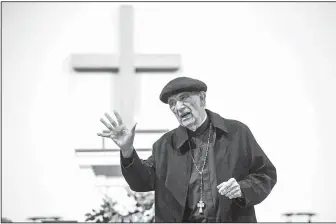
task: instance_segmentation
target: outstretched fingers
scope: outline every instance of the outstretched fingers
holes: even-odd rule
[[[113,127],[109,124],[102,118],[100,120],[111,132],[113,129]]]
[[[103,114],[105,115],[111,124],[112,124],[113,128],[117,127],[117,124],[111,116],[107,113]]]
[[[111,133],[110,132],[108,133],[97,133],[98,136],[103,137],[111,137]]]
[[[114,112],[115,116],[117,119],[118,124],[121,126],[123,123],[123,122],[120,115],[119,114],[116,110],[112,111]]]

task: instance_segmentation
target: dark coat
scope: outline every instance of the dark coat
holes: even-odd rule
[[[226,119],[217,114],[207,110],[207,113],[216,130],[216,140],[214,150],[217,181],[218,184],[228,180],[232,177],[236,179],[239,184],[244,196],[244,200],[229,199],[224,196],[217,193],[219,200],[220,217],[217,217],[217,222],[257,222],[256,218],[254,206],[264,200],[269,194],[276,183],[277,177],[275,168],[256,141],[248,127],[244,124],[238,121]],[[186,141],[188,138],[185,127],[179,126],[179,127],[165,134],[158,140],[153,145],[152,155],[146,160],[141,160],[134,150],[134,160],[126,169],[122,164],[122,173],[131,189],[138,192],[155,191],[155,222],[182,222],[192,165],[191,159],[187,152],[188,148]]]

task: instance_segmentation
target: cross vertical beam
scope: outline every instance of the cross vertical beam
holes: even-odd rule
[[[120,45],[119,68],[118,85],[116,86],[115,97],[120,99],[114,101],[119,103],[118,109],[125,123],[130,127],[133,125],[134,117],[135,107],[137,100],[136,87],[137,89],[136,81],[134,65],[134,58],[133,51],[134,53],[133,30],[133,9],[131,6],[127,6],[123,5],[125,6],[121,6],[120,13],[120,23],[119,27],[120,31],[119,40]]]

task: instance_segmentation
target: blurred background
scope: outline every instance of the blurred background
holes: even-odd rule
[[[2,6],[2,211],[2,217],[14,221],[56,220],[81,221],[89,220],[94,221],[152,221],[153,193],[137,194],[129,190],[120,172],[119,151],[111,141],[104,141],[95,134],[105,128],[99,120],[107,112],[112,113],[113,108],[120,109],[130,121],[138,122],[135,145],[143,159],[149,157],[152,144],[166,131],[179,125],[167,106],[159,101],[159,95],[164,85],[170,80],[179,76],[187,76],[200,79],[208,85],[207,108],[227,118],[239,120],[248,125],[262,148],[277,168],[278,182],[268,198],[256,207],[257,220],[261,222],[288,222],[285,213],[316,213],[312,221],[325,222],[336,221],[333,204],[336,200],[336,181],[334,177],[336,109],[336,4],[324,2],[290,3],[129,3],[134,21],[133,34],[121,35],[123,22],[119,17],[124,3],[86,3],[82,2],[42,3],[4,2]],[[84,72],[75,69],[74,54],[114,54],[121,57],[121,38],[134,37],[134,54],[175,54],[178,59],[173,64],[178,68],[164,73],[160,71],[142,72],[122,81],[118,73],[98,69]],[[293,221],[308,221],[306,216],[293,216]]]

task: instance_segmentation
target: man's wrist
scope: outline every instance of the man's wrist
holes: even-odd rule
[[[122,152],[124,151],[121,151],[121,164],[123,168],[127,168],[131,166],[133,164],[134,160],[134,151],[132,151],[130,156],[128,157],[124,157],[124,156]],[[129,154],[125,155],[128,156],[128,155]]]
[[[134,148],[132,147],[131,149],[127,150],[122,150],[122,154],[123,158],[128,159],[132,157]]]

